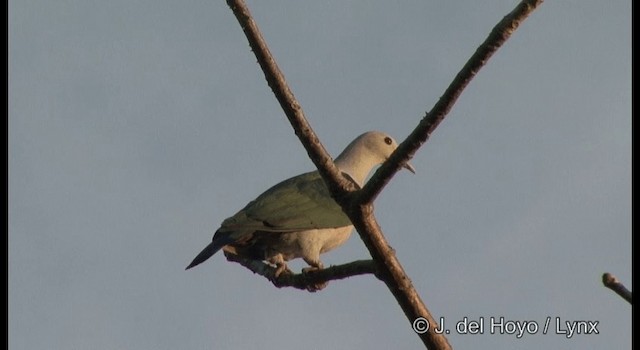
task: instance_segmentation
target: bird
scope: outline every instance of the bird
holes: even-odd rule
[[[354,227],[349,218],[331,196],[327,187],[318,171],[312,171],[285,180],[268,189],[234,215],[224,220],[208,245],[200,252],[186,268],[188,270],[204,262],[220,250],[246,258],[266,262],[275,267],[275,278],[285,271],[290,272],[285,262],[301,257],[309,266],[301,271],[306,272],[325,268],[319,256],[342,245],[349,239]],[[334,163],[344,176],[361,188],[371,171],[386,160],[398,146],[395,140],[386,133],[378,131],[369,131],[358,136],[339,154]],[[415,169],[408,161],[403,167],[415,174]]]

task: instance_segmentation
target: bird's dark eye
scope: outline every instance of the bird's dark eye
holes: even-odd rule
[[[389,137],[385,137],[384,141],[387,145],[391,145],[392,143],[392,139]]]

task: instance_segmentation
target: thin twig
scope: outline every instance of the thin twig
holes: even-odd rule
[[[604,286],[612,290],[632,305],[632,292],[625,287],[615,276],[609,273],[604,273],[602,277],[602,281]]]
[[[298,274],[288,273],[283,273],[279,276],[275,277],[276,267],[257,260],[246,259],[234,254],[225,251],[224,254],[228,261],[235,262],[245,267],[251,271],[264,277],[278,288],[287,287],[310,291],[317,291],[319,286],[324,286],[327,282],[365,274],[376,274],[376,266],[372,260],[360,260],[340,265],[331,266],[323,269],[306,272]]]

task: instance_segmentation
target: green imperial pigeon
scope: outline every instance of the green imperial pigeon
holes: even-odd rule
[[[324,268],[319,256],[345,243],[353,229],[352,223],[340,207],[331,197],[329,191],[317,170],[290,178],[272,187],[252,201],[236,214],[226,219],[215,233],[211,243],[198,254],[187,268],[191,268],[205,261],[222,248],[227,252],[251,259],[266,261],[276,266],[276,277],[287,269],[286,261],[301,257],[310,267],[302,271]],[[384,132],[370,131],[359,136],[349,144],[335,160],[335,164],[342,173],[361,188],[365,180],[373,168],[383,163],[397,147],[396,141]],[[412,172],[416,172],[408,162],[404,167]]]

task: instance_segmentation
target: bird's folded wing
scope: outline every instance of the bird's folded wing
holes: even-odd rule
[[[331,197],[327,187],[318,172],[314,171],[291,178],[276,185],[266,191],[235,215],[225,220],[220,230],[225,231],[255,231],[284,232],[341,227],[351,225],[350,220],[335,201]]]

